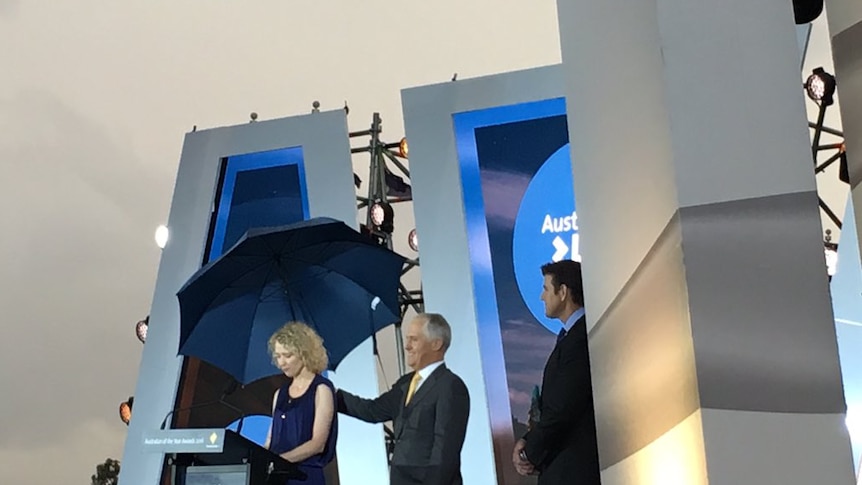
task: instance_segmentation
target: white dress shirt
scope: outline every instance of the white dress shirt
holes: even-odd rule
[[[414,395],[434,370],[444,363],[442,360],[440,361],[434,362],[417,371],[420,377],[418,381],[414,390]]]

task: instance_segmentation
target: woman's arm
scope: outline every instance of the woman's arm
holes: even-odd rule
[[[281,457],[293,463],[297,463],[324,451],[331,427],[334,414],[334,399],[333,394],[330,388],[324,384],[319,384],[315,393],[315,415],[313,424],[312,435],[310,440],[289,451],[281,454]]]
[[[268,431],[264,446],[265,449],[270,449],[271,440],[272,432],[272,420],[268,430]],[[275,408],[277,400],[279,394],[279,390],[277,389],[274,394],[273,399],[271,417],[275,412]]]

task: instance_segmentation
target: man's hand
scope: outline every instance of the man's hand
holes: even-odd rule
[[[514,467],[519,474],[523,476],[531,475],[535,473],[535,468],[533,464],[522,458],[521,453],[524,450],[526,443],[523,439],[519,439],[514,446],[512,458]]]

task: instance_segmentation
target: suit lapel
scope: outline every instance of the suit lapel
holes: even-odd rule
[[[405,422],[415,407],[416,403],[431,392],[440,377],[445,371],[445,364],[441,364],[438,368],[434,370],[415,392],[409,404],[405,404],[410,379],[406,379],[406,383],[401,386],[404,398],[402,401],[402,406],[399,418],[394,424],[394,433],[396,438],[400,437],[403,431]],[[413,374],[408,374],[412,380]]]
[[[406,407],[408,409],[412,408],[413,406],[431,391],[440,376],[445,370],[445,364],[441,364],[438,368],[434,370],[415,392],[410,402]]]
[[[563,342],[569,340],[572,336],[571,334],[578,332],[585,331],[586,325],[585,319],[585,315],[583,315],[574,323],[571,329],[567,332],[565,336],[556,343],[555,348],[559,346]]]
[[[564,337],[556,342],[554,347],[546,362],[544,372],[545,377],[549,373],[549,369],[556,366],[556,363],[559,359],[559,354],[563,345],[568,343],[577,338],[571,334],[575,333],[586,332],[586,328],[585,315],[576,321],[570,330],[566,334]],[[544,387],[544,376],[543,378],[543,389]]]
[[[401,405],[399,416],[393,423],[393,431],[396,437],[400,437],[403,430],[405,409],[404,403],[409,389],[410,382],[415,372],[404,376],[404,382],[398,387],[402,390],[401,395],[402,396]]]

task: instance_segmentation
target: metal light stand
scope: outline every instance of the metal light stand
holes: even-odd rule
[[[349,133],[350,138],[369,137],[368,146],[351,148],[351,154],[368,152],[370,156],[370,166],[367,196],[357,196],[357,210],[367,209],[365,226],[373,237],[382,245],[392,250],[393,246],[391,228],[388,230],[373,223],[370,209],[376,202],[384,202],[390,204],[412,202],[412,196],[389,196],[386,179],[388,169],[387,160],[409,181],[410,173],[399,158],[407,154],[393,151],[401,146],[402,142],[396,143],[386,143],[381,140],[382,128],[382,120],[379,113],[374,113],[370,129]],[[406,371],[401,324],[406,312],[411,308],[420,313],[425,308],[421,289],[411,290],[405,285],[403,277],[411,270],[419,266],[419,259],[407,259],[401,274],[402,278],[398,293],[400,312],[399,322],[394,321],[398,371],[401,376]]]
[[[809,98],[819,106],[817,122],[809,122],[809,127],[813,130],[811,146],[815,175],[822,173],[833,163],[840,160],[841,164],[846,168],[846,153],[843,132],[823,125],[828,107],[833,104],[835,91],[835,79],[831,74],[827,73],[821,68],[815,68],[803,87]],[[841,220],[818,194],[818,203],[820,208],[840,231],[843,225]],[[823,132],[840,138],[839,142],[821,145],[821,139]],[[836,151],[820,164],[819,162],[820,153],[832,151]],[[839,178],[843,180],[841,170],[839,168]],[[809,83],[819,83],[814,85]]]
[[[836,79],[821,67],[814,69],[803,85],[809,99],[818,105],[817,122],[809,122],[809,127],[813,129],[811,146],[813,162],[816,176],[822,173],[835,162],[839,160],[839,180],[849,184],[849,175],[847,171],[847,158],[843,132],[824,126],[827,109],[834,103],[834,97],[836,90]],[[838,244],[832,241],[832,229],[826,229],[824,239],[827,272],[830,282],[837,265],[837,254]],[[838,229],[842,230],[842,221],[818,194],[818,204],[821,209]],[[839,138],[836,143],[821,144],[821,137],[825,133]],[[822,162],[818,160],[821,154],[835,151]]]
[[[824,120],[828,105],[820,103],[818,118],[816,122],[809,122],[809,127],[814,130],[812,138],[812,153],[815,170],[815,175],[821,174],[833,163],[846,157],[846,150],[843,138],[843,132],[839,130],[834,129],[824,126]],[[818,203],[821,209],[838,228],[842,229],[842,221],[821,197],[818,196]],[[827,133],[842,138],[840,142],[821,145],[820,141],[822,133]],[[821,152],[835,151],[831,155],[822,162],[818,163]]]

